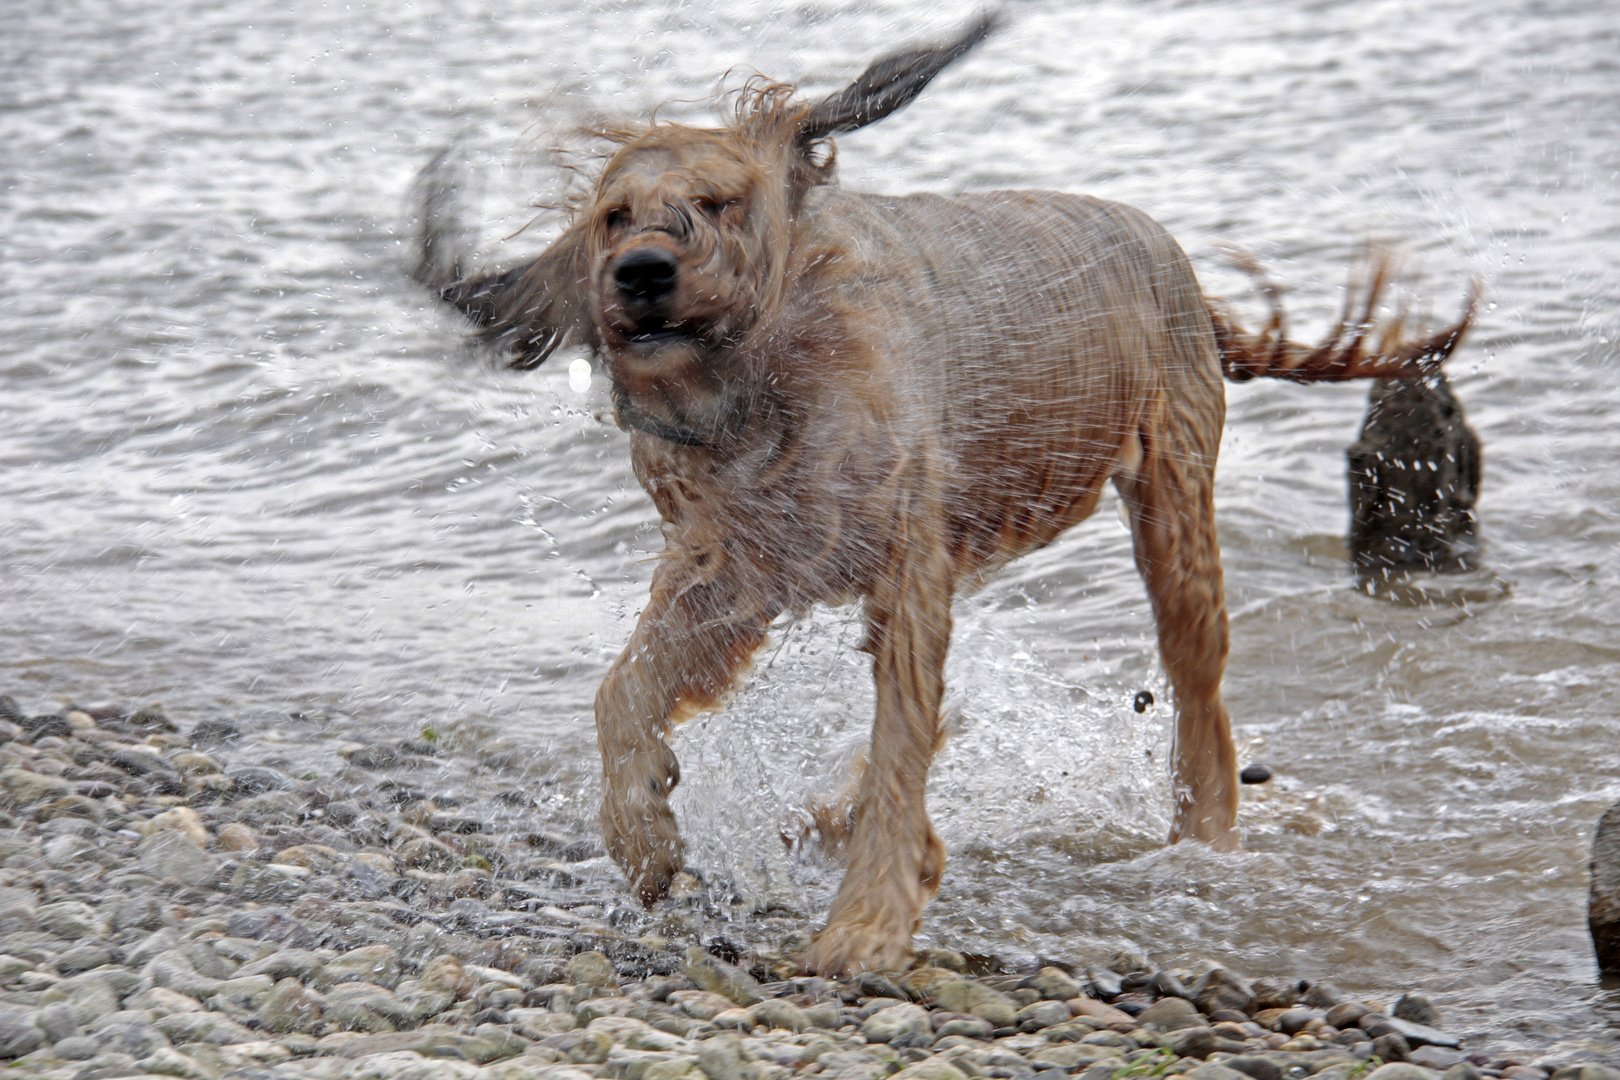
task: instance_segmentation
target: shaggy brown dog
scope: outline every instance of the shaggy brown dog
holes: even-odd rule
[[[637,629],[596,696],[606,846],[644,903],[659,901],[682,864],[682,845],[668,799],[680,771],[666,740],[672,722],[718,701],[780,614],[861,600],[878,694],[870,750],[847,807],[822,821],[848,824],[848,872],[805,964],[827,974],[900,967],[946,859],[925,807],[925,781],[941,737],[943,678],[955,594],[1089,515],[1111,479],[1126,502],[1176,704],[1173,841],[1191,837],[1223,850],[1236,848],[1237,763],[1220,687],[1229,638],[1211,494],[1224,408],[1222,376],[1338,379],[1428,371],[1456,346],[1469,318],[1423,340],[1403,341],[1399,325],[1370,326],[1385,274],[1373,273],[1327,345],[1312,349],[1285,340],[1279,315],[1261,335],[1245,333],[1205,298],[1179,245],[1142,211],[1100,199],[1043,191],[873,197],[834,186],[832,135],[865,126],[900,107],[990,30],[988,17],[954,43],[882,59],[842,92],[808,104],[780,85],[753,88],[727,126],[710,130],[659,122],[601,131],[619,145],[561,237],[535,262],[496,277],[464,278],[446,221],[450,184],[429,169],[421,277],[531,367],[564,343],[586,343],[605,366],[637,476],[661,512],[666,546]]]

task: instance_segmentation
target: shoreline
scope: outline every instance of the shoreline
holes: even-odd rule
[[[428,764],[443,751],[428,738],[347,746],[348,769],[335,778],[295,777],[232,753],[233,725],[209,719],[182,733],[159,709],[80,708],[32,715],[0,696],[0,1058],[17,1075],[79,1080],[148,1075],[255,1080],[530,1080],[790,1080],[795,1073],[849,1080],[1040,1080],[1188,1077],[1192,1080],[1483,1080],[1620,1080],[1612,1065],[1460,1043],[1417,990],[1392,1003],[1360,1002],[1328,983],[1244,978],[1225,970],[1157,970],[1135,955],[1006,972],[947,949],[927,950],[913,970],[836,981],[803,976],[788,955],[745,953],[714,937],[705,951],[679,918],[653,919],[651,933],[580,892],[578,866],[604,857],[593,839],[533,827],[534,795],[518,785],[493,796],[510,813],[475,813],[375,773]]]

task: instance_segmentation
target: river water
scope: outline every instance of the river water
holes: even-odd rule
[[[1616,297],[1620,297],[1620,22],[1602,1],[1468,0],[1335,2],[1032,0],[1009,5],[1005,27],[905,112],[840,142],[843,183],[879,192],[1051,186],[1139,204],[1181,238],[1213,293],[1243,292],[1215,245],[1244,244],[1288,286],[1300,335],[1326,326],[1356,247],[1369,235],[1396,238],[1426,273],[1421,293],[1446,315],[1478,274],[1489,302],[1450,371],[1485,448],[1482,525],[1489,571],[1435,605],[1403,606],[1356,592],[1344,564],[1345,456],[1366,399],[1364,387],[1233,386],[1218,494],[1234,639],[1226,690],[1246,759],[1271,764],[1278,779],[1246,794],[1242,855],[1164,848],[1168,709],[1130,710],[1137,689],[1166,693],[1116,502],[961,606],[951,665],[952,739],[937,768],[932,803],[953,858],[922,938],[1004,956],[1091,958],[1131,943],[1166,963],[1219,959],[1250,975],[1330,976],[1352,991],[1429,990],[1459,1033],[1564,1053],[1612,1045],[1620,1002],[1598,984],[1583,921],[1591,825],[1620,794],[1620,532]],[[475,209],[490,264],[507,265],[545,243],[555,201],[591,159],[569,129],[597,114],[709,119],[715,92],[758,70],[823,93],[887,48],[944,34],[972,14],[966,4],[671,2],[578,3],[62,0],[0,7],[0,689],[41,708],[59,699],[161,702],[183,723],[219,716],[248,721],[267,761],[316,761],[322,740],[397,737],[432,725],[498,778],[550,780],[558,814],[585,822],[595,785],[590,697],[636,613],[659,541],[598,377],[581,393],[563,357],[531,375],[506,372],[410,284],[406,190],[435,150],[460,138],[487,181]],[[871,699],[848,617],[823,613],[778,634],[729,711],[693,722],[677,736],[687,779],[678,795],[696,865],[786,926],[823,911],[835,873],[788,859],[774,835],[806,793],[831,785],[858,742]],[[596,890],[623,905],[612,870],[598,866]]]

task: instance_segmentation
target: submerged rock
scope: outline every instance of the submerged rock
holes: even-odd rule
[[[1616,803],[1602,816],[1594,836],[1590,869],[1589,926],[1599,967],[1605,974],[1620,975],[1620,803]]]
[[[1478,547],[1475,509],[1481,476],[1480,441],[1469,425],[1444,373],[1422,378],[1378,380],[1371,387],[1368,408],[1359,438],[1347,451],[1349,462],[1351,525],[1348,544],[1358,577],[1374,580],[1405,570],[1448,572],[1470,569],[1475,564]]]

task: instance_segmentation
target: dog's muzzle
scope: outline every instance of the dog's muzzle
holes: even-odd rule
[[[621,256],[613,266],[612,273],[614,283],[626,312],[639,324],[650,318],[660,318],[659,311],[676,292],[679,266],[675,256],[663,248],[647,246],[632,249]]]

